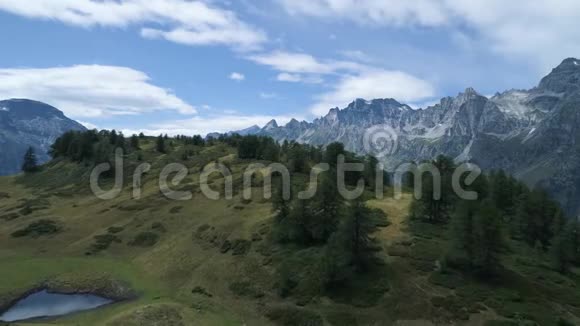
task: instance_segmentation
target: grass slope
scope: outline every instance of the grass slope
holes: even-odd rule
[[[199,192],[199,172],[205,165],[218,160],[227,163],[233,169],[236,188],[240,185],[242,171],[250,162],[235,159],[235,150],[224,145],[193,149],[195,155],[183,161],[183,146],[177,143],[169,154],[160,155],[153,150],[153,139],[142,143],[142,159],[154,165],[144,180],[142,200],[130,200],[131,188],[127,187],[119,198],[108,201],[96,199],[88,188],[86,167],[64,162],[52,162],[36,175],[0,178],[0,305],[35,287],[43,286],[70,291],[95,291],[114,294],[120,287],[133,289],[135,298],[92,311],[47,321],[51,325],[411,325],[512,325],[507,320],[535,320],[540,325],[555,325],[560,316],[577,321],[571,314],[579,315],[580,300],[576,288],[580,281],[577,277],[563,278],[546,268],[545,261],[516,246],[505,258],[506,277],[503,283],[489,285],[452,273],[436,272],[437,263],[447,244],[445,228],[408,220],[410,194],[397,201],[389,196],[382,200],[371,200],[368,205],[384,210],[392,224],[375,233],[383,250],[379,255],[387,263],[349,285],[302,307],[296,305],[297,298],[281,299],[276,292],[276,256],[282,253],[269,243],[269,227],[272,222],[271,202],[261,199],[261,189],[255,188],[252,200],[243,200],[237,192],[233,200],[209,200]],[[191,174],[177,188],[193,190],[193,200],[172,201],[159,194],[157,177],[163,164],[175,161],[188,165]],[[11,235],[38,220],[53,220],[60,228],[57,232],[46,234],[40,233],[16,238]],[[223,184],[223,179],[215,175],[212,179],[216,190]],[[134,157],[127,157],[131,164],[137,163]]]

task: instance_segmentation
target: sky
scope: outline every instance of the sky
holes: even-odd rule
[[[343,108],[355,99],[394,98],[415,108],[426,107],[446,96],[454,96],[469,86],[487,96],[509,89],[531,88],[566,57],[580,57],[580,0],[414,0],[250,0],[0,0],[0,99],[28,98],[45,102],[59,108],[68,116],[91,128],[122,130],[128,134],[142,131],[152,135],[161,133],[194,135],[243,129],[255,124],[262,126],[274,118],[282,125],[292,118],[310,121],[325,114],[333,107]]]

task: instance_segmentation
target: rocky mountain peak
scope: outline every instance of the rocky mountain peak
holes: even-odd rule
[[[273,129],[278,128],[278,124],[276,120],[275,119],[271,119],[264,127],[263,130],[265,130],[265,131]]]
[[[22,159],[24,153],[30,146],[34,148],[40,163],[47,161],[49,158],[48,152],[53,142],[60,136],[67,131],[72,130],[86,130],[86,128],[77,122],[66,117],[61,111],[54,107],[45,103],[26,99],[12,99],[8,100],[0,101],[0,150],[3,155],[0,155],[0,175],[6,175],[19,172]]]
[[[11,99],[0,101],[0,112],[5,112],[15,119],[23,119],[46,118],[56,117],[59,118],[64,118],[64,115],[61,111],[54,107],[45,103],[40,102],[27,99]]]
[[[555,68],[545,77],[541,81],[539,85],[540,89],[546,90],[558,93],[564,93],[568,94],[576,92],[580,90],[580,60],[575,58],[568,58]]]
[[[296,128],[300,127],[300,122],[297,120],[293,118],[284,126],[287,128]]]
[[[475,98],[482,97],[482,95],[477,92],[474,88],[470,87],[468,87],[461,93],[459,93],[458,98],[465,100],[470,100]]]

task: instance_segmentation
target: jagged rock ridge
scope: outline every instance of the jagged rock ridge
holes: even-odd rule
[[[336,141],[344,143],[347,149],[365,155],[364,134],[372,127],[385,125],[396,132],[398,145],[396,152],[382,158],[387,167],[392,168],[403,162],[430,159],[441,153],[453,157],[458,161],[473,161],[485,169],[504,169],[532,185],[540,186],[548,190],[565,205],[569,213],[577,215],[580,205],[575,199],[580,195],[580,59],[568,58],[541,80],[538,86],[529,90],[511,90],[486,98],[470,87],[455,97],[445,97],[436,105],[416,110],[393,99],[356,100],[343,109],[334,108],[325,116],[310,122],[292,120],[283,127],[272,121],[258,133],[271,136],[280,141],[287,139],[309,144],[324,145]]]

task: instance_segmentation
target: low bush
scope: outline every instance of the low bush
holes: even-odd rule
[[[141,232],[130,242],[127,244],[131,246],[142,247],[149,247],[153,246],[157,243],[159,239],[159,235],[153,232]]]
[[[8,213],[0,216],[0,220],[10,221],[16,219],[20,217],[21,216],[17,213]]]
[[[165,233],[167,230],[164,225],[160,222],[154,222],[151,227],[153,230],[158,232]]]
[[[253,286],[251,282],[234,282],[229,285],[229,288],[231,292],[238,296],[242,297],[257,298],[255,299],[260,298],[264,296],[264,293],[258,289],[257,289]]]
[[[169,212],[172,214],[176,214],[180,212],[183,208],[183,206],[174,206],[176,207],[172,207]]]
[[[278,325],[283,326],[322,326],[324,323],[322,317],[318,314],[310,310],[302,309],[292,306],[277,306],[269,309],[266,313],[267,317]]]
[[[198,286],[197,286],[192,290],[192,294],[199,294],[210,298],[214,296],[205,289],[205,288]]]
[[[15,238],[24,237],[29,237],[36,238],[42,236],[52,235],[60,232],[62,229],[55,221],[47,219],[42,219],[28,225],[26,228],[18,230],[12,233],[12,237],[17,237]]]
[[[108,233],[115,234],[117,234],[123,231],[124,231],[124,227],[122,227],[112,226],[107,229]]]
[[[252,244],[251,241],[240,239],[236,239],[232,244],[232,254],[235,256],[240,255],[244,255],[248,253],[250,249]]]

